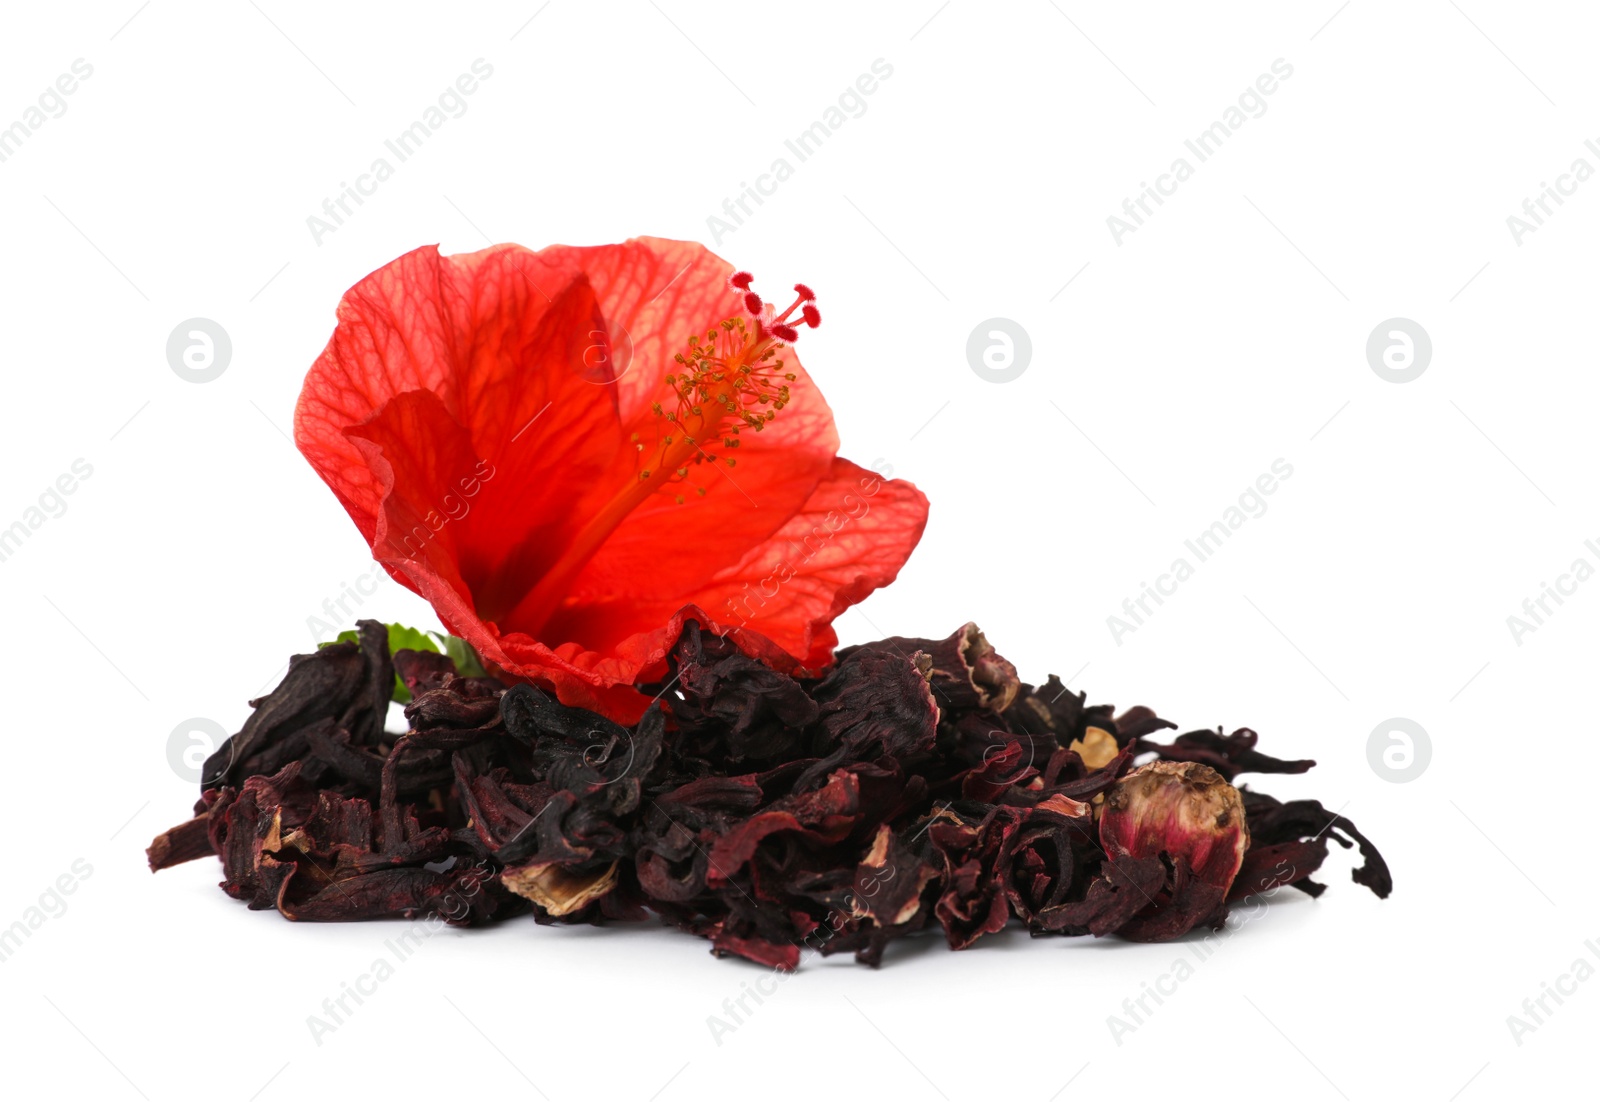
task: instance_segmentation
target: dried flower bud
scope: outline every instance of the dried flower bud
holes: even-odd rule
[[[1164,852],[1175,860],[1183,857],[1200,878],[1224,890],[1231,885],[1250,841],[1239,792],[1210,767],[1190,762],[1156,761],[1133,771],[1110,790],[1100,824],[1101,841],[1112,858],[1124,855],[1147,857]]]
[[[1156,761],[1130,773],[1108,791],[1100,820],[1100,838],[1110,861],[1148,861],[1165,855],[1172,867],[1164,887],[1120,933],[1136,940],[1162,940],[1178,936],[1200,923],[1219,923],[1226,914],[1226,897],[1249,846],[1249,834],[1240,793],[1211,767],[1191,762]]]

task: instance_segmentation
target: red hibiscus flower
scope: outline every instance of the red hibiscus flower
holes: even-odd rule
[[[802,329],[821,321],[810,290],[797,285],[795,303],[781,314],[760,298],[749,277],[694,243],[645,238],[613,246],[527,249],[506,245],[452,258],[422,247],[375,271],[343,296],[336,331],[307,376],[295,415],[296,444],[339,498],[388,572],[430,602],[445,625],[503,674],[551,687],[562,700],[633,722],[649,701],[633,687],[664,675],[666,652],[689,616],[778,669],[814,671],[828,664],[837,639],[830,624],[843,610],[894,579],[924,530],[927,502],[919,490],[839,458],[832,413],[791,347]]]

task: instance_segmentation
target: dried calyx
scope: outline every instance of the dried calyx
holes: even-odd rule
[[[949,636],[939,640],[907,637],[893,637],[841,651],[841,658],[857,649],[868,649],[908,656],[922,653],[932,665],[928,680],[940,709],[962,710],[975,709],[1004,713],[1016,698],[1021,683],[1015,666],[997,653],[976,624],[969,622]]]
[[[1161,864],[1167,874],[1160,891],[1118,932],[1138,940],[1162,940],[1178,936],[1201,923],[1219,924],[1226,915],[1226,899],[1251,842],[1240,793],[1211,767],[1189,762],[1156,761],[1132,771],[1108,791],[1100,815],[1100,837],[1110,862]]]
[[[1166,748],[1146,740],[1168,724],[1148,710],[1088,706],[1053,677],[1041,687],[1025,684],[970,623],[944,639],[892,638],[843,650],[824,677],[798,679],[771,669],[689,620],[669,654],[661,681],[640,687],[661,701],[631,727],[555,701],[538,688],[460,674],[449,655],[390,649],[385,626],[365,621],[358,637],[294,659],[283,681],[208,764],[194,818],[157,837],[148,852],[154,870],[217,854],[229,896],[300,921],[438,915],[455,924],[482,924],[531,913],[539,923],[605,923],[654,917],[711,941],[712,950],[791,970],[806,952],[848,952],[875,966],[893,941],[933,926],[958,950],[1019,921],[1033,933],[1163,940],[1226,918],[1228,901],[1288,884],[1314,896],[1325,887],[1311,879],[1333,843],[1361,848],[1353,880],[1386,897],[1392,884],[1382,857],[1349,821],[1308,799],[1285,803],[1229,784],[1234,771],[1301,771],[1311,763],[1278,761],[1255,750],[1254,732],[1189,732]],[[385,731],[382,720],[397,675],[411,695],[406,733]],[[1152,752],[1159,760],[1135,769],[1134,755]]]

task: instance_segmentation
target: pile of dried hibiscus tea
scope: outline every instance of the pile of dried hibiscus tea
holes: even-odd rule
[[[633,729],[558,702],[537,687],[485,677],[469,648],[391,650],[391,629],[365,620],[353,638],[292,659],[284,680],[206,763],[195,818],[158,836],[147,851],[154,871],[212,854],[222,859],[227,894],[297,921],[439,916],[456,925],[479,925],[530,913],[539,923],[607,923],[655,917],[711,940],[713,951],[792,970],[806,948],[878,965],[889,941],[937,925],[955,950],[1018,921],[1035,935],[1110,935],[1152,942],[1223,924],[1231,901],[1289,885],[1316,897],[1325,886],[1310,879],[1334,842],[1360,851],[1353,879],[1385,898],[1392,882],[1382,857],[1351,823],[1313,800],[1281,801],[1231,784],[1239,773],[1303,773],[1315,763],[1262,755],[1251,730],[1187,732],[1162,745],[1151,737],[1171,725],[1147,709],[1087,705],[1052,676],[1042,687],[1025,684],[971,623],[944,640],[893,638],[844,649],[820,679],[792,679],[689,621],[668,655],[668,675],[643,689],[657,699]],[[385,731],[390,697],[406,702],[407,732]]]

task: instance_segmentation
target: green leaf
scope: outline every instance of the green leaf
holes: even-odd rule
[[[434,632],[433,636],[439,640],[443,647],[443,652],[451,658],[459,674],[465,677],[484,677],[488,675],[478,655],[471,645],[464,640],[456,637]]]
[[[439,648],[435,645],[427,632],[397,624],[388,624],[390,654],[402,649],[439,653]]]

